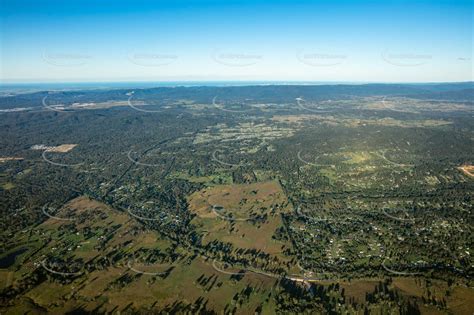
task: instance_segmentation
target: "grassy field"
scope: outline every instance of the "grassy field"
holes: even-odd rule
[[[171,242],[160,237],[156,233],[144,230],[126,214],[87,197],[80,197],[70,201],[54,213],[54,217],[74,219],[62,220],[50,218],[36,228],[34,233],[24,233],[18,240],[29,248],[18,260],[13,269],[0,271],[0,284],[4,287],[16,283],[36,269],[46,276],[46,280],[33,287],[23,295],[0,308],[3,314],[15,314],[29,311],[38,314],[49,312],[58,313],[77,311],[78,302],[84,312],[111,312],[133,310],[147,311],[159,309],[170,309],[178,301],[183,305],[200,303],[210,310],[220,312],[229,306],[238,314],[254,313],[257,308],[261,309],[261,314],[274,314],[276,305],[274,299],[268,297],[275,292],[277,279],[249,271],[237,277],[221,272],[214,267],[211,259],[194,255],[187,249],[173,246]],[[253,248],[281,258],[280,263],[284,262],[285,257],[281,255],[282,248],[290,245],[271,239],[275,229],[281,226],[281,213],[292,211],[277,180],[260,183],[230,186],[226,185],[209,187],[189,196],[190,207],[197,215],[193,222],[204,235],[204,243],[218,240],[231,243],[235,248]],[[394,277],[391,287],[401,294],[420,301],[422,296],[427,296],[426,286],[430,288],[429,295],[441,300],[445,295],[448,309],[457,314],[469,314],[473,307],[472,289],[456,285],[448,286],[444,281],[432,281],[428,286],[423,278],[405,277]],[[72,278],[46,272],[38,263],[42,258],[61,251],[70,258],[81,259],[85,263],[120,254],[120,258],[107,267],[86,271]],[[230,209],[241,209],[245,215],[250,214],[257,204],[268,211],[277,204],[281,205],[273,215],[268,215],[265,221],[255,224],[245,221],[231,222],[216,216],[209,207],[209,202],[218,203]],[[345,290],[346,297],[365,304],[366,293],[371,293],[381,279],[359,279],[350,281],[340,281],[339,285]],[[175,260],[148,261],[151,251],[175,254]],[[438,311],[434,306],[421,304],[420,311],[424,314],[434,314]],[[336,282],[333,281],[320,281],[319,285],[328,286]],[[105,249],[99,247],[105,236],[107,241]],[[225,269],[223,263],[216,263],[218,268]],[[231,266],[227,271],[239,271]],[[134,257],[131,263],[128,257]]]
[[[209,187],[194,193],[188,198],[191,211],[197,214],[193,222],[204,235],[204,244],[217,240],[230,243],[236,248],[254,249],[263,251],[268,254],[279,255],[283,247],[289,245],[282,242],[276,241],[272,238],[276,229],[282,226],[281,214],[291,212],[292,210],[278,182],[273,180],[259,183],[235,185],[224,185]],[[219,205],[222,210],[213,210],[213,205]],[[253,220],[259,216],[265,216],[265,220]]]

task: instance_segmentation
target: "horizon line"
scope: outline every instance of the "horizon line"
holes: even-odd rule
[[[412,85],[421,84],[445,84],[474,83],[474,80],[456,81],[345,81],[329,80],[331,81],[313,80],[128,80],[94,81],[14,81],[0,81],[0,87],[7,85],[13,86],[28,85],[36,85],[59,84],[71,85],[76,84],[82,85],[83,84],[141,84],[139,83],[148,84],[197,84],[201,83],[210,84],[208,83],[225,84],[227,83],[242,84],[271,85],[271,84],[282,85],[345,85],[382,84],[408,84]]]

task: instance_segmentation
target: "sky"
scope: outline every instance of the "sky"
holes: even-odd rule
[[[144,81],[296,81],[341,82],[446,82],[473,81],[473,1],[352,1],[334,0],[330,1],[196,0],[143,1],[105,0],[0,0],[0,81],[4,83]]]

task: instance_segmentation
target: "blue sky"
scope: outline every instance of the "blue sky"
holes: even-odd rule
[[[230,80],[386,82],[418,82],[463,81],[472,80],[473,20],[473,1],[467,1],[266,1],[226,0],[218,1],[178,0],[172,1],[74,0],[48,1],[0,0],[1,78],[2,82],[164,81]]]

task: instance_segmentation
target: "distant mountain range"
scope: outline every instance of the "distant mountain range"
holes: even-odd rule
[[[126,101],[130,92],[134,90],[136,99],[175,100],[190,99],[199,103],[211,103],[215,96],[229,100],[237,101],[250,99],[255,101],[268,102],[292,102],[298,97],[316,101],[321,100],[328,100],[349,99],[355,97],[380,96],[395,96],[429,100],[440,100],[459,101],[471,103],[474,99],[474,82],[463,82],[461,83],[388,84],[343,84],[321,85],[273,85],[223,86],[191,86],[141,87],[137,84],[134,88],[95,89],[50,91],[46,90],[37,92],[8,95],[0,97],[0,109],[37,107],[42,105],[44,97],[53,93],[55,102],[64,104],[115,101]]]

